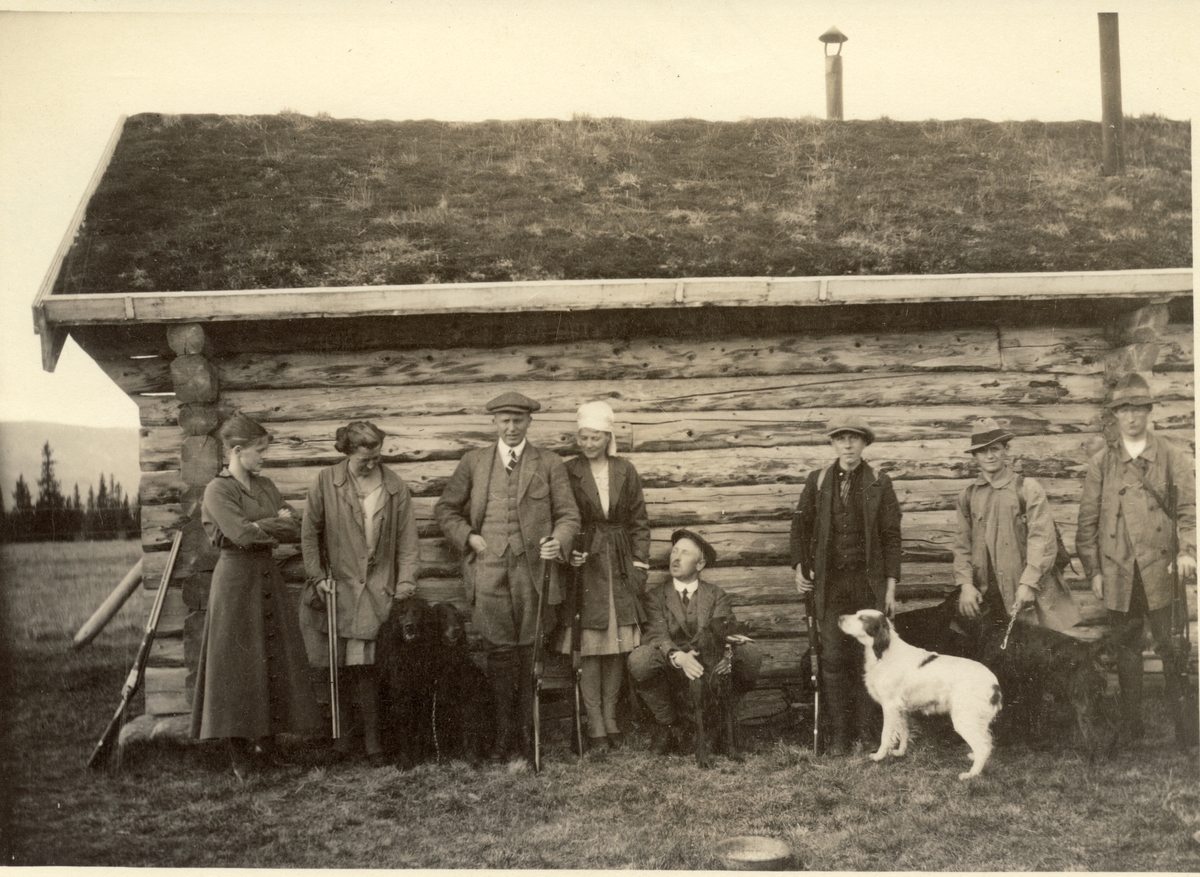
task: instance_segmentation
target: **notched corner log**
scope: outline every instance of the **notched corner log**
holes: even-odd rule
[[[190,355],[203,353],[206,345],[206,336],[202,326],[195,323],[171,325],[167,330],[168,346],[178,355]]]
[[[170,370],[177,401],[184,403],[209,403],[216,402],[218,397],[218,373],[216,367],[203,356],[196,354],[179,355],[172,361]]]

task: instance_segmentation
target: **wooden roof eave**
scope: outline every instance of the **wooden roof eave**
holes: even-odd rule
[[[66,340],[68,328],[48,318],[44,304],[49,299],[69,249],[82,226],[86,209],[110,163],[124,129],[127,116],[121,115],[118,120],[68,226],[67,232],[58,247],[32,305],[35,333],[40,336],[42,362],[44,371],[53,372]]]
[[[47,334],[64,335],[71,327],[149,323],[319,319],[343,317],[701,307],[853,306],[956,301],[1017,301],[1135,299],[1157,302],[1192,293],[1192,268],[1119,271],[942,275],[885,275],[781,278],[770,277],[561,281],[153,293],[149,292],[40,296],[34,306],[35,322],[43,338],[44,366],[52,370],[45,357]]]

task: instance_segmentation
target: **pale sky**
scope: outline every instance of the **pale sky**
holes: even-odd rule
[[[1190,0],[1139,0],[1101,3],[1070,0],[850,0],[840,3],[799,0],[436,0],[175,2],[5,2],[0,27],[0,420],[47,420],[103,426],[137,426],[136,408],[70,341],[53,376],[43,373],[29,308],[118,118],[142,112],[248,114],[294,111],[373,119],[570,118],[574,113],[642,119],[824,116],[823,47],[816,37],[833,24],[850,37],[843,50],[846,118],[911,120],[972,118],[1057,121],[1101,118],[1097,11],[1119,12],[1123,103],[1125,114],[1159,113],[1173,119],[1192,119],[1200,82],[1200,4]]]

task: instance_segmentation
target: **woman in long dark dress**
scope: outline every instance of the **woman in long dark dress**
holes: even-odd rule
[[[229,466],[206,486],[202,507],[202,524],[220,554],[213,575],[197,671],[191,727],[192,737],[226,739],[236,776],[243,779],[258,755],[269,755],[276,733],[318,734],[323,724],[309,679],[306,660],[295,608],[273,558],[273,549],[282,542],[294,543],[300,540],[300,519],[269,479],[259,475],[270,439],[265,429],[242,414],[235,414],[221,426],[218,434],[226,451]]]
[[[641,603],[647,580],[650,531],[640,478],[632,464],[615,454],[614,414],[606,402],[589,402],[579,407],[577,440],[582,453],[566,464],[581,519],[581,539],[571,557],[581,591],[581,693],[587,717],[589,748],[619,746],[622,736],[616,720],[616,704],[623,678],[625,655],[640,643],[640,626],[646,617]],[[564,652],[571,651],[569,634]]]
[[[335,449],[347,458],[322,470],[310,485],[302,528],[302,544],[306,574],[317,591],[316,606],[304,604],[299,611],[303,630],[317,629],[323,646],[326,634],[326,598],[332,584],[337,588],[337,620],[340,699],[357,714],[358,722],[346,721],[343,733],[333,747],[340,756],[348,753],[351,736],[345,732],[352,723],[361,726],[366,757],[373,763],[383,763],[379,731],[378,675],[375,663],[375,638],[393,603],[415,594],[418,556],[418,532],[410,493],[402,479],[380,462],[384,433],[371,422],[355,421],[336,430]],[[327,653],[318,649],[320,658],[327,661]],[[344,718],[353,718],[346,709]]]

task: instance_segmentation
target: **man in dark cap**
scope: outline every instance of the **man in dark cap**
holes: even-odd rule
[[[491,757],[501,760],[514,752],[514,741],[521,754],[532,759],[533,685],[533,649],[538,603],[545,563],[553,563],[549,589],[543,597],[543,635],[552,630],[563,597],[556,564],[562,563],[579,529],[580,519],[564,463],[555,453],[533,446],[525,437],[539,403],[517,392],[507,392],[487,403],[499,441],[464,454],[436,505],[434,514],[444,535],[462,553],[464,585],[473,607],[472,623],[486,642],[488,672],[496,704],[496,734]],[[515,742],[513,732],[514,709],[517,716]]]
[[[686,529],[678,529],[673,533],[669,567],[672,579],[646,596],[647,623],[643,642],[629,654],[628,664],[635,688],[657,721],[650,749],[657,754],[666,754],[679,748],[674,689],[686,686],[688,680],[700,678],[706,671],[700,662],[696,646],[700,631],[711,626],[714,619],[736,622],[729,598],[721,588],[700,579],[700,571],[716,563],[715,550],[701,535]],[[733,634],[726,637],[734,644],[731,665],[720,670],[731,673],[731,687],[735,701],[754,687],[763,658],[758,648],[744,636]]]
[[[827,435],[839,459],[808,474],[792,523],[790,552],[798,592],[813,603],[812,610],[816,620],[821,673],[820,686],[831,735],[824,750],[832,754],[847,754],[854,736],[873,746],[878,739],[882,715],[862,683],[863,648],[838,628],[838,616],[869,608],[893,614],[901,561],[901,511],[889,477],[862,461],[863,450],[876,439],[873,430],[858,418],[840,417],[830,422]]]
[[[1076,539],[1077,553],[1096,597],[1103,601],[1119,644],[1117,663],[1124,736],[1131,743],[1144,734],[1141,706],[1143,630],[1148,622],[1163,669],[1164,693],[1175,726],[1176,743],[1185,748],[1197,745],[1198,729],[1196,690],[1187,680],[1188,644],[1182,636],[1178,642],[1172,636],[1173,623],[1186,631],[1187,607],[1182,581],[1196,576],[1196,520],[1194,463],[1185,448],[1155,436],[1148,426],[1154,399],[1143,376],[1131,372],[1115,384],[1106,407],[1113,412],[1118,432],[1118,440],[1090,458],[1082,492]]]

